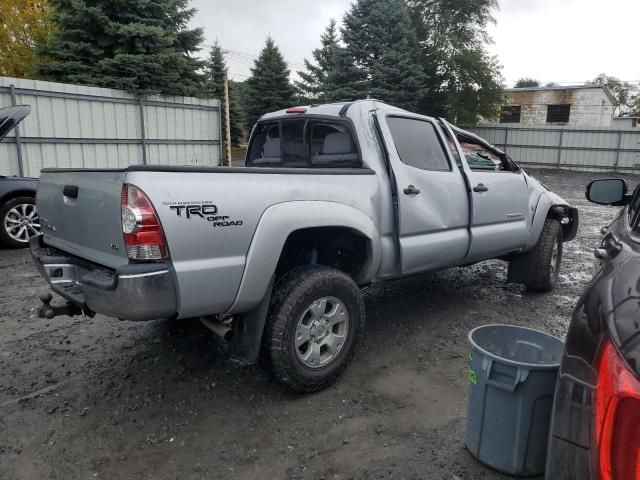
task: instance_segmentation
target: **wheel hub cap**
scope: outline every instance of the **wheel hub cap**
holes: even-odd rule
[[[317,368],[325,366],[334,360],[343,347],[349,327],[349,317],[344,303],[335,297],[323,297],[316,300],[309,305],[298,320],[295,337],[295,345],[297,356],[304,365],[311,368]]]

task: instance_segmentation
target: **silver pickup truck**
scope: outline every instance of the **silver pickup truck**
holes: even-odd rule
[[[252,362],[261,356],[279,382],[294,391],[307,392],[322,389],[335,380],[351,359],[364,330],[365,314],[360,287],[376,282],[496,258],[509,262],[509,280],[543,292],[552,289],[558,278],[563,243],[573,239],[578,227],[578,211],[523,171],[509,156],[476,136],[452,126],[444,120],[417,115],[370,99],[348,103],[294,108],[264,115],[252,131],[245,167],[132,166],[120,169],[43,169],[36,198],[44,234],[31,240],[32,255],[41,274],[67,303],[54,308],[46,294],[39,313],[50,318],[58,314],[97,313],[128,320],[201,318],[212,330],[235,343],[237,353]]]

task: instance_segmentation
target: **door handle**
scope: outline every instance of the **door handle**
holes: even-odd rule
[[[420,194],[420,190],[418,189],[413,185],[410,185],[404,189],[403,192],[405,195],[414,196]]]
[[[481,183],[480,183],[472,189],[475,192],[486,192],[490,189]]]
[[[63,189],[63,196],[75,199],[79,196],[78,195],[79,190],[78,186],[69,185],[65,185]]]

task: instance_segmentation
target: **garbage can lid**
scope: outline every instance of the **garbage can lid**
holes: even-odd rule
[[[564,349],[564,344],[562,340],[540,331],[520,326],[492,324],[478,327],[472,330],[468,337],[472,346],[488,357],[510,365],[528,367],[541,370],[558,368]]]

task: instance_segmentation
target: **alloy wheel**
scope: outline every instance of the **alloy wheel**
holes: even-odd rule
[[[31,237],[42,232],[36,206],[32,204],[25,203],[16,205],[9,210],[5,216],[4,221],[4,228],[10,238],[21,243],[27,243]]]

